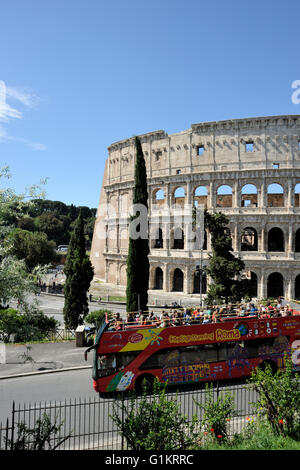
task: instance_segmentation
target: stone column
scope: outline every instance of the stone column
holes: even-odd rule
[[[189,271],[188,267],[185,267],[185,269],[183,269],[183,293],[185,294],[189,294],[189,283],[188,281]]]
[[[264,180],[263,180],[261,184],[260,191],[260,199],[258,202],[258,206],[262,208],[268,207],[267,206],[267,195],[266,190],[267,192],[267,187]]]
[[[258,297],[261,298],[266,298],[267,296],[267,280],[265,277],[265,273],[263,268],[260,275],[260,278],[258,288]]]
[[[260,252],[264,253],[265,251],[266,253],[266,241],[265,226],[262,226],[261,232],[260,243]]]
[[[164,292],[168,292],[169,285],[168,284],[168,265],[166,264],[162,267],[163,273],[163,290]]]
[[[293,299],[294,297],[294,286],[291,277],[288,277],[284,282],[285,286],[285,290],[284,295],[286,299]]]
[[[211,208],[215,208],[216,202],[215,187],[214,182],[211,181],[209,185],[209,195],[208,204],[208,208],[213,209]]]
[[[288,185],[287,202],[286,207],[288,208],[292,208],[293,206],[292,196],[293,191],[292,182],[291,180],[288,180]]]
[[[233,208],[237,208],[240,207],[240,194],[238,181],[235,181],[234,186],[233,198],[232,205]]]
[[[191,186],[191,183],[189,182],[187,182],[186,187],[186,192],[185,203],[190,204],[192,204]]]
[[[233,250],[237,252],[240,251],[239,236],[238,224],[236,223],[234,227],[234,235],[233,246]]]

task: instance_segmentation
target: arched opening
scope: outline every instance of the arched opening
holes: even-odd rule
[[[300,274],[298,274],[295,279],[295,299],[299,300],[300,298]]]
[[[184,232],[180,227],[176,227],[173,231],[173,243],[172,248],[175,249],[184,249]]]
[[[163,247],[163,233],[161,228],[158,228],[157,232],[156,233],[156,237],[153,248],[158,249],[164,248]]]
[[[157,267],[155,271],[154,288],[154,289],[161,290],[163,289],[163,272],[161,268],[159,267]]]
[[[283,188],[280,184],[276,183],[273,183],[268,186],[267,195],[267,206],[270,207],[284,207],[284,192]]]
[[[251,184],[247,184],[242,187],[241,194],[241,207],[257,207],[258,203],[257,196],[257,189],[255,185]]]
[[[196,234],[194,240],[194,250],[200,250],[200,241],[198,236]],[[202,250],[207,250],[207,232],[205,229],[204,234],[204,239],[203,243]]]
[[[219,207],[232,207],[232,189],[230,186],[226,185],[221,185],[217,190],[216,206]]]
[[[258,251],[258,239],[257,232],[254,228],[250,227],[246,227],[242,232],[241,241],[241,251]]]
[[[268,276],[267,285],[267,297],[270,298],[277,298],[284,295],[284,289],[283,278],[282,274],[278,273],[279,272],[274,272]]]
[[[173,286],[172,291],[178,292],[182,292],[183,290],[183,272],[178,268],[177,267],[174,271],[173,276]]]
[[[299,183],[297,184],[296,185],[294,191],[294,206],[296,207],[300,207],[300,183]]]
[[[206,186],[200,186],[196,188],[194,194],[194,206],[196,207],[201,206],[205,206],[205,208],[207,208],[207,204],[208,192]]]
[[[257,297],[258,289],[257,277],[256,273],[252,272],[250,274],[250,297]]]
[[[194,273],[193,284],[193,293],[197,294],[199,293],[200,295],[200,270],[196,270]],[[204,294],[206,294],[207,290],[207,280],[206,273],[202,271],[202,280],[201,278],[202,292]]]
[[[280,228],[276,227],[273,227],[268,233],[268,251],[275,252],[284,252],[284,236],[283,232]]]
[[[152,194],[153,194],[153,203],[159,206],[163,205],[165,201],[165,194],[163,189],[158,189],[154,190]]]
[[[185,199],[185,191],[183,187],[179,187],[175,190],[174,194],[175,206],[180,207],[184,207]]]
[[[297,230],[295,234],[295,252],[300,252],[300,228],[298,229]]]

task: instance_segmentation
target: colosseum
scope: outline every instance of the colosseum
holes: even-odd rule
[[[147,171],[149,202],[149,218],[155,218],[150,235],[150,264],[149,297],[168,295],[175,299],[182,297],[189,298],[199,294],[200,288],[198,265],[200,257],[204,268],[207,263],[211,245],[210,236],[206,234],[203,250],[194,243],[187,243],[186,226],[179,224],[177,215],[187,206],[203,206],[213,212],[222,211],[228,218],[233,250],[245,262],[245,276],[251,279],[255,297],[260,298],[283,296],[288,299],[300,299],[300,115],[285,115],[281,116],[260,117],[193,124],[188,130],[169,135],[162,130],[140,135]],[[91,260],[95,270],[95,277],[125,292],[129,215],[134,179],[135,147],[133,137],[111,144],[108,150],[91,252]],[[205,294],[208,279],[203,275],[201,291]],[[169,208],[174,208],[171,217]]]

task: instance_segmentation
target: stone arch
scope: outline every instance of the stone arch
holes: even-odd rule
[[[216,206],[219,207],[232,207],[232,187],[228,185],[225,184],[218,186],[217,191]]]
[[[298,183],[295,185],[294,192],[294,206],[296,207],[300,207],[300,183]]]
[[[241,207],[253,207],[253,206],[257,207],[258,203],[258,199],[257,194],[258,193],[257,188],[254,184],[250,183],[244,185],[241,190]]]
[[[156,267],[155,269],[154,276],[154,289],[158,290],[162,290],[163,288],[163,271],[160,267]]]
[[[300,252],[300,228],[298,228],[295,233],[295,252]]]
[[[196,269],[193,275],[193,293],[196,294],[200,293],[200,271]],[[207,290],[207,278],[206,273],[202,271],[202,280],[201,278],[202,292],[204,294],[206,294]]]
[[[116,249],[117,245],[117,232],[116,228],[112,228],[108,230],[107,234],[108,240],[107,239],[108,245],[108,249],[111,250],[112,248],[112,250]]]
[[[163,247],[163,232],[161,228],[158,228],[155,233],[153,248],[158,249],[162,249]]]
[[[300,274],[298,274],[295,279],[295,299],[299,300],[300,298]]]
[[[120,249],[127,249],[128,247],[128,231],[127,227],[125,228],[120,228],[120,236],[119,234],[120,242]]]
[[[175,268],[173,272],[172,279],[172,291],[177,292],[182,292],[183,290],[183,285],[184,275],[182,270],[178,268]]]
[[[274,227],[269,230],[268,235],[268,251],[279,252],[283,252],[285,251],[284,246],[284,234],[282,229],[278,227]]]
[[[161,205],[162,204],[165,202],[165,191],[161,188],[154,188],[156,189],[152,190],[152,202],[155,204]]]
[[[107,271],[107,282],[112,284],[116,284],[116,264],[111,262],[111,263],[108,264]]]
[[[174,189],[173,196],[175,204],[175,206],[179,207],[183,207],[185,203],[185,188],[182,186],[178,186],[178,187]]]
[[[116,194],[114,194],[109,198],[108,205],[108,217],[112,219],[116,218],[118,215],[118,198]]]
[[[267,207],[284,207],[284,191],[283,186],[277,183],[272,183],[268,185],[267,192]]]
[[[205,186],[201,186],[201,185],[197,187],[196,186],[194,193],[194,200],[193,202],[195,207],[203,205],[203,206],[207,207],[208,193],[207,187]]]
[[[256,273],[252,271],[250,273],[250,286],[251,284],[250,290],[250,294],[251,298],[257,297],[258,293],[258,277]]]
[[[184,249],[184,230],[180,227],[176,227],[171,230],[171,245],[172,249]]]
[[[127,282],[127,268],[126,264],[122,264],[120,268],[120,285],[122,285],[126,286]]]
[[[278,272],[273,272],[268,276],[267,283],[267,297],[270,298],[276,298],[284,295],[284,280],[282,274]]]
[[[125,217],[128,215],[129,207],[129,195],[128,193],[124,193],[120,195],[119,200],[119,212],[121,217]]]
[[[194,244],[193,249],[196,250],[200,250],[200,244],[197,235],[195,235],[193,242]],[[206,251],[207,249],[207,230],[204,230],[204,237],[203,248],[202,246],[203,251]]]
[[[241,239],[241,251],[258,251],[258,237],[256,229],[252,227],[247,227],[242,230]]]

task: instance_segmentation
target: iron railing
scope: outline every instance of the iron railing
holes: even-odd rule
[[[118,413],[122,420],[125,418],[120,405],[125,404],[126,408],[130,405],[129,400],[132,399],[128,395],[122,394],[116,398],[100,398],[76,399],[72,401],[41,403],[32,403],[23,406],[13,403],[11,417],[7,420],[5,425],[0,425],[0,449],[5,450],[15,449],[18,442],[18,431],[21,423],[25,424],[28,429],[34,429],[37,421],[42,419],[45,414],[49,417],[51,424],[56,423],[59,429],[51,438],[45,449],[56,447],[61,450],[128,450],[127,444],[112,418],[113,410]],[[216,383],[213,388],[214,398],[228,392],[232,395],[235,409],[234,415],[230,421],[230,435],[240,433],[250,416],[254,415],[253,403],[257,402],[257,395],[253,387],[243,384],[226,386]],[[197,389],[176,393],[168,391],[166,395],[168,400],[177,401],[180,411],[191,420],[194,414],[201,420],[203,411],[195,402],[204,403],[207,398],[207,390]],[[134,397],[136,408],[138,407],[143,397],[139,396]],[[30,436],[24,442],[24,449],[30,445]],[[158,398],[149,394],[146,400],[153,400]]]

